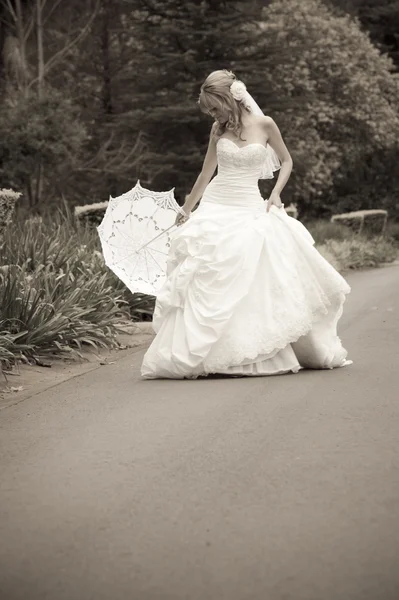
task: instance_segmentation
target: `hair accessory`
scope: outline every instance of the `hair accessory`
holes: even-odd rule
[[[231,93],[235,100],[242,102],[246,96],[246,88],[245,84],[241,81],[240,80],[236,80],[231,84],[230,89]]]

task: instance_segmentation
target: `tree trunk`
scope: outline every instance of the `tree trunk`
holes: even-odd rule
[[[111,76],[110,53],[110,41],[108,21],[109,21],[109,4],[108,0],[103,0],[102,3],[101,45],[103,64],[103,79],[102,102],[105,115],[109,115],[113,113],[112,99]]]
[[[4,48],[4,44],[6,36],[6,26],[4,22],[6,15],[6,8],[4,4],[0,3],[0,82],[4,82],[6,74],[5,65]]]
[[[15,10],[17,17],[16,27],[17,35],[19,42],[19,47],[22,65],[26,65],[25,41],[24,36],[24,26],[22,9],[20,0],[15,0]]]
[[[27,180],[26,185],[26,197],[27,195],[29,209],[31,209],[33,205],[33,202],[32,179],[30,176]]]
[[[37,165],[36,174],[36,186],[34,198],[34,204],[35,206],[39,204],[42,198],[43,182],[43,166],[42,161],[40,158]]]
[[[44,5],[43,0],[36,0],[36,14],[37,60],[37,66],[38,80],[37,91],[39,100],[43,100],[44,88],[44,61],[43,38],[43,25],[42,18]],[[40,157],[37,165],[36,186],[34,200],[34,205],[39,204],[41,200],[43,183],[43,165]]]
[[[42,0],[36,0],[36,15],[37,49],[37,58],[38,88],[38,96],[39,100],[43,98],[44,78],[44,62],[43,39],[43,24],[42,19],[43,7]]]
[[[15,42],[16,46],[10,50],[12,51],[12,57],[10,60],[11,66],[11,70],[10,70],[12,81],[23,94],[27,94],[27,89],[26,85],[28,80],[28,67],[26,59],[26,50],[25,27],[24,18],[21,0],[15,0],[13,15],[13,19],[15,24],[15,33],[16,31]],[[14,40],[14,36],[12,34],[10,41],[12,45]]]

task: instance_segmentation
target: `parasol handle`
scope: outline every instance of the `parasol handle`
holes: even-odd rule
[[[153,238],[144,244],[139,248],[134,252],[137,253],[149,244],[171,229],[172,227],[176,226],[176,223],[174,223],[166,229],[162,231],[157,235]]]

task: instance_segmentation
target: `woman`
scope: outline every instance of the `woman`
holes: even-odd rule
[[[300,222],[288,216],[279,197],[292,171],[292,160],[275,122],[263,114],[242,83],[230,72],[222,70],[211,73],[202,85],[199,101],[201,110],[215,118],[202,170],[176,221],[179,226],[173,234],[168,260],[167,279],[158,294],[153,317],[153,327],[156,335],[143,360],[141,373],[144,378],[195,378],[212,373],[251,376],[296,373],[302,368],[325,369],[351,364],[337,334],[337,323],[342,313],[345,296],[351,290],[346,281],[316,250],[312,236]],[[257,184],[260,178],[271,178],[279,168],[278,178],[266,206]],[[191,212],[200,199],[199,208]],[[212,179],[217,166],[218,174]]]

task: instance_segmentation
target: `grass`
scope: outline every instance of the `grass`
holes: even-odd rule
[[[343,240],[351,238],[353,235],[352,231],[344,225],[333,223],[327,220],[316,220],[305,224],[314,238],[317,246],[318,245],[324,244],[326,240],[332,239],[337,240]]]

